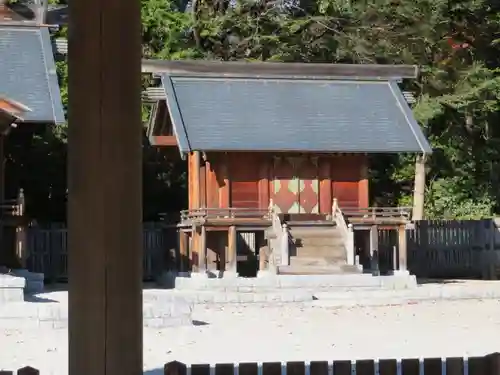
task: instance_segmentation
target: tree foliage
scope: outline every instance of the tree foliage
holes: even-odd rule
[[[500,211],[499,177],[500,173],[500,3],[492,0],[395,0],[359,1],[347,0],[142,0],[143,52],[145,57],[167,59],[265,60],[307,62],[394,63],[417,64],[422,68],[419,80],[401,83],[405,89],[412,91],[418,99],[413,110],[435,150],[428,163],[426,201],[427,217],[472,218],[489,216]],[[372,157],[372,204],[404,204],[411,200],[413,184],[414,155]],[[59,195],[65,189],[60,164],[64,157],[65,127],[46,130],[29,156],[16,157],[29,159],[39,171],[31,180],[25,176],[18,184],[25,185],[32,183],[38,197],[51,194],[47,186],[59,184]],[[170,194],[182,197],[183,182],[181,165],[166,163],[167,157],[156,150],[145,150],[145,203],[151,212],[173,209],[166,197]],[[62,87],[63,100],[67,101],[66,80],[67,72],[65,62],[58,65]],[[41,206],[35,210],[37,216],[43,211]]]

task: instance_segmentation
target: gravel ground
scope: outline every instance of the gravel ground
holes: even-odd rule
[[[465,356],[482,355],[500,350],[498,335],[500,331],[500,301],[491,299],[411,303],[399,306],[332,308],[289,303],[281,306],[230,305],[222,306],[195,306],[193,317],[197,324],[192,326],[161,329],[144,329],[144,363],[145,375],[160,375],[164,363],[174,359],[189,363],[307,360]],[[0,369],[16,369],[28,364],[41,370],[42,375],[67,375],[67,329],[20,328],[0,331]],[[66,303],[66,293],[49,293],[50,298],[59,300],[61,304]]]

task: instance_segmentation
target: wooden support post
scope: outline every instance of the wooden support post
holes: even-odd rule
[[[192,199],[193,203],[193,208],[200,208],[201,198],[200,193],[201,195],[201,188],[200,183],[201,185],[200,162],[200,151],[193,151],[193,167],[192,171],[193,175],[192,177],[193,189],[193,195]]]
[[[370,268],[372,272],[375,276],[379,274],[379,255],[378,232],[378,227],[377,225],[373,225],[370,230]]]
[[[199,228],[198,229],[200,233],[199,235],[198,250],[198,272],[202,274],[205,274],[207,270],[207,249],[206,232],[206,228],[204,225]]]
[[[189,266],[190,262],[189,261],[189,242],[188,233],[184,231],[179,231],[179,261],[178,265],[179,269],[179,272],[188,272],[190,271]]]
[[[227,265],[226,272],[231,275],[237,275],[237,232],[235,226],[230,226],[228,230],[228,242],[227,261]]]
[[[191,270],[189,270],[193,273],[198,273],[199,271],[199,248],[201,241],[200,236],[201,238],[201,232],[199,227],[193,227],[192,230],[191,235],[190,254]]]
[[[404,225],[400,225],[398,229],[399,247],[399,259],[398,270],[401,272],[407,272],[407,239],[406,226]]]
[[[143,129],[141,119],[141,14],[139,1],[105,0],[72,0],[69,4],[69,90],[68,202],[69,268],[69,375],[136,375],[143,373],[142,316],[142,151]]]
[[[281,265],[286,266],[288,266],[290,261],[289,246],[289,232],[287,224],[282,224],[282,232],[280,238],[281,261]]]

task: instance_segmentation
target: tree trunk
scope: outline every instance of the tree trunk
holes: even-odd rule
[[[426,179],[426,175],[425,168],[426,158],[425,154],[420,154],[416,156],[415,169],[414,193],[413,202],[413,215],[412,220],[422,220],[424,217],[424,202]]]

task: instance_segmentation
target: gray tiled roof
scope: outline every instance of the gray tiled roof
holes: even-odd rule
[[[431,149],[396,82],[386,81],[275,79],[251,78],[247,79],[175,76],[163,74],[162,80],[181,153],[194,150],[207,151],[267,151],[366,152],[378,153],[421,152],[430,153]]]
[[[0,96],[4,96],[23,103],[32,110],[25,117],[26,122],[61,123],[65,121],[52,49],[49,32],[46,27],[22,26],[6,26],[0,26]]]

